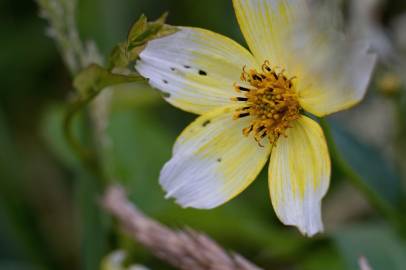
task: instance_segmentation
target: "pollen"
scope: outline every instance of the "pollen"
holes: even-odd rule
[[[242,131],[245,136],[252,134],[255,139],[261,147],[261,142],[266,136],[273,146],[281,135],[286,137],[286,130],[291,127],[291,122],[301,117],[301,109],[293,83],[294,78],[287,78],[282,70],[278,72],[270,67],[269,61],[265,61],[260,71],[253,69],[246,71],[245,66],[241,75],[241,81],[239,84],[235,83],[234,88],[240,95],[231,99],[242,104],[234,113],[233,118],[236,120],[245,117],[250,117],[250,124]]]

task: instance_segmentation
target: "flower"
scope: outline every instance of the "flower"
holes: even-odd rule
[[[174,146],[172,157],[161,170],[160,183],[167,193],[167,197],[175,198],[180,206],[208,209],[221,205],[242,192],[257,176],[269,159],[269,185],[271,201],[278,217],[284,224],[297,226],[303,234],[311,236],[323,230],[321,218],[321,201],[328,189],[331,170],[330,160],[325,138],[319,124],[303,113],[307,112],[320,117],[351,107],[363,98],[375,63],[375,56],[367,52],[368,46],[361,41],[348,42],[348,38],[330,26],[327,16],[315,17],[305,0],[232,0],[240,27],[252,53],[227,37],[200,28],[182,27],[175,34],[151,41],[142,52],[135,68],[143,76],[149,79],[149,84],[163,92],[166,100],[177,108],[201,115],[181,133]]]

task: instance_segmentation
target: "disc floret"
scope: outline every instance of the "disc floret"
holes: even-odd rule
[[[265,61],[260,71],[253,69],[246,71],[245,66],[241,75],[241,83],[234,85],[235,90],[244,96],[235,97],[231,99],[245,104],[236,110],[233,117],[237,119],[244,117],[250,117],[251,119],[249,126],[243,129],[243,134],[247,136],[252,133],[255,139],[259,144],[262,139],[267,137],[271,144],[275,144],[276,141],[281,135],[286,136],[286,130],[291,127],[289,123],[301,117],[301,109],[293,83],[294,78],[288,79],[285,75],[283,70],[278,72],[271,68],[269,62]]]

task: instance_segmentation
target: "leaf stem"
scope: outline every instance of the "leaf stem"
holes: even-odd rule
[[[88,169],[97,174],[99,170],[96,160],[96,153],[89,148],[88,147],[84,147],[76,137],[74,130],[73,122],[76,115],[80,112],[96,97],[98,93],[94,93],[93,95],[90,95],[84,98],[83,97],[79,97],[69,104],[65,113],[63,121],[63,132],[66,140],[84,165]]]
[[[105,69],[95,64],[93,64],[79,73],[75,78],[74,85],[80,94],[68,107],[65,114],[63,124],[63,130],[65,138],[87,169],[89,169],[97,176],[103,179],[97,153],[91,148],[83,146],[81,142],[76,138],[73,126],[73,121],[76,115],[88,106],[88,104],[96,98],[103,90],[115,85],[140,81],[145,79],[138,75],[126,76],[112,73]]]

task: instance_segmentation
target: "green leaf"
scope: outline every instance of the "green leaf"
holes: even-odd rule
[[[145,15],[141,15],[140,19],[134,23],[129,32],[128,37],[128,46],[127,50],[131,51],[135,48],[143,45],[147,42],[153,39],[161,37],[176,32],[176,27],[165,26],[165,22],[168,15],[169,14],[165,13],[155,21],[151,22],[147,22]]]
[[[346,131],[337,124],[333,124],[331,130],[337,149],[342,157],[362,179],[370,187],[382,198],[393,205],[398,206],[401,199],[401,184],[400,177],[394,169],[393,164],[390,164],[388,160],[384,158],[379,150],[374,147],[364,143]]]
[[[401,270],[405,269],[406,261],[406,246],[391,229],[381,224],[366,224],[366,223],[348,227],[338,231],[332,235],[339,249],[347,264],[347,269],[354,270],[359,270],[358,263],[357,263],[360,256],[365,256],[374,270],[384,270],[388,269],[393,270]]]
[[[108,129],[108,133],[112,141],[112,147],[106,155],[110,160],[109,164],[113,167],[109,170],[114,174],[110,178],[121,180],[132,194],[137,194],[136,201],[142,209],[149,211],[159,211],[165,203],[161,189],[158,183],[159,172],[160,168],[165,161],[170,158],[171,145],[173,142],[170,135],[162,128],[154,117],[152,109],[146,108],[135,108],[124,110],[120,109],[112,112]]]
[[[133,24],[129,31],[128,36],[128,43],[130,43],[134,40],[135,41],[140,38],[139,37],[144,35],[144,34],[147,30],[148,26],[148,22],[147,18],[143,13],[138,20]]]
[[[138,58],[139,54],[144,48],[148,41],[168,35],[175,33],[177,30],[177,28],[172,26],[166,25],[165,22],[168,15],[169,14],[165,13],[160,17],[156,21],[148,22],[146,15],[141,15],[139,19],[134,23],[130,29],[128,34],[127,41],[119,44],[114,48],[109,57],[109,64],[108,66],[111,71],[114,68],[127,68],[130,63],[134,61]]]
[[[339,253],[336,247],[332,241],[326,241],[321,244],[307,251],[307,254],[302,255],[303,259],[298,264],[298,269],[305,270],[340,270],[347,269],[346,264],[342,257]]]
[[[77,208],[80,218],[80,234],[81,244],[82,266],[82,270],[88,270],[99,269],[101,260],[108,252],[108,244],[109,230],[111,226],[110,218],[101,207],[99,201],[102,195],[99,184],[96,182],[100,181],[82,169],[77,180],[76,201],[78,203]]]
[[[115,46],[110,54],[108,58],[108,66],[109,70],[113,70],[113,68],[121,67],[125,68],[128,67],[130,61],[127,54],[127,44],[126,42],[122,42]]]

